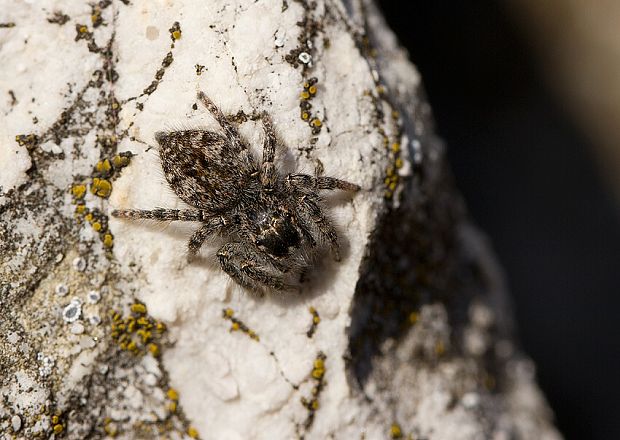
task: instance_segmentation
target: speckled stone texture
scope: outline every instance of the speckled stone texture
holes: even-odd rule
[[[0,263],[0,439],[31,438],[373,439],[558,439],[549,410],[535,384],[533,364],[514,346],[502,277],[482,235],[471,225],[448,173],[443,146],[433,133],[429,108],[421,95],[419,76],[370,1],[231,1],[114,1],[90,4],[65,1],[13,1],[0,12]],[[283,144],[276,158],[280,172],[319,169],[363,187],[359,194],[325,197],[343,246],[343,261],[334,263],[326,251],[307,275],[300,294],[259,297],[240,290],[219,268],[214,258],[217,240],[205,245],[197,262],[186,263],[186,243],[197,224],[130,222],[108,217],[113,208],[185,207],[163,180],[154,135],[157,131],[184,128],[218,129],[195,97],[201,89],[236,123],[258,157],[263,133],[254,115],[268,111]]]

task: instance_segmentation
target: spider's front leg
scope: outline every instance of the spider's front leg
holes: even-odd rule
[[[302,192],[322,190],[335,190],[337,189],[347,191],[360,191],[360,186],[346,181],[331,177],[323,176],[312,176],[305,174],[300,174],[294,173],[286,176],[285,183],[290,187]]]
[[[318,229],[319,233],[329,244],[334,261],[340,261],[341,259],[337,233],[334,227],[324,215],[320,207],[318,197],[310,194],[306,194],[299,198],[299,203],[302,208],[299,212],[303,213],[305,218],[305,222],[313,224]]]
[[[259,292],[264,291],[266,287],[278,291],[288,290],[291,288],[285,282],[283,278],[283,272],[267,262],[266,258],[254,249],[248,248],[243,243],[235,242],[230,242],[221,247],[217,254],[222,269],[239,284],[251,290]]]

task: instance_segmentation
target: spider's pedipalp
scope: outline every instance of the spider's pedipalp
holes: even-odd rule
[[[279,291],[291,289],[283,280],[283,274],[274,267],[270,267],[263,256],[256,251],[239,242],[230,242],[221,247],[217,254],[222,269],[234,279],[238,284],[256,291],[261,291],[266,287]]]

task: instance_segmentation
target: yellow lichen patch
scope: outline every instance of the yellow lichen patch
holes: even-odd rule
[[[71,192],[74,198],[78,200],[82,199],[84,197],[86,193],[86,185],[80,184],[76,184],[78,185],[73,185],[71,189]]]
[[[322,380],[325,373],[325,366],[324,362],[326,358],[326,357],[323,353],[319,353],[319,354],[313,363],[313,368],[311,374],[314,379],[318,380]]]
[[[310,306],[308,310],[311,313],[312,317],[312,323],[310,328],[306,333],[308,337],[312,337],[321,321],[321,319],[317,311],[314,307]]]
[[[146,314],[147,310],[145,305],[141,303],[135,303],[130,306],[130,310],[134,313],[139,314]]]
[[[187,431],[187,435],[191,438],[193,439],[197,439],[199,436],[199,434],[196,428],[190,426]]]
[[[325,364],[326,356],[321,351],[319,353],[313,362],[313,366],[311,375],[315,382],[315,386],[311,389],[312,397],[308,399],[304,397],[301,398],[302,405],[309,411],[305,421],[304,426],[307,430],[312,425],[316,412],[319,408],[319,398],[324,385]]]
[[[112,185],[110,181],[102,178],[94,177],[91,184],[91,192],[99,197],[106,198],[110,196],[112,189]]]
[[[395,423],[393,423],[390,428],[390,438],[394,439],[398,439],[402,438],[402,430],[399,424]]]
[[[97,162],[96,166],[96,170],[100,172],[107,173],[112,169],[112,167],[111,162],[107,159],[105,159],[98,162]]]
[[[316,368],[312,370],[312,377],[316,379],[321,379],[323,376],[325,372],[325,370],[323,369],[318,369]]]
[[[79,32],[83,34],[88,32],[88,30],[87,26],[83,25],[79,27]]]
[[[412,325],[416,324],[418,321],[420,316],[418,312],[414,311],[409,314],[409,323]]]
[[[160,350],[158,345],[153,343],[149,343],[147,349],[148,347],[148,351],[155,357],[158,357],[160,353]]]
[[[182,34],[179,22],[174,22],[172,26],[169,30],[170,34],[170,38],[172,39],[172,47],[174,47],[174,42],[178,40],[182,37]]]
[[[38,143],[39,139],[37,135],[35,134],[29,134],[27,135],[17,135],[15,138],[16,142],[21,146],[25,146],[28,148],[32,148]]]
[[[61,424],[56,424],[54,425],[53,426],[53,431],[55,434],[59,434],[63,432],[64,428],[65,427]]]
[[[106,234],[104,234],[103,243],[103,245],[107,248],[111,248],[113,245],[113,238],[112,234],[108,233]]]
[[[99,236],[105,248],[109,251],[113,246],[113,236],[108,230],[108,216],[102,212],[99,208],[88,208],[84,200],[87,189],[87,185],[81,182],[72,184],[71,191],[73,202],[75,205],[75,218],[79,224],[84,220],[90,224],[94,231],[98,232]],[[110,196],[112,189],[112,179],[116,176],[116,172],[129,164],[132,156],[131,152],[122,152],[115,155],[110,159],[106,158],[99,160],[95,165],[90,183],[90,192],[95,195],[102,198],[106,198]],[[106,142],[106,145],[117,142],[116,136],[110,136],[108,137],[98,137],[99,142]]]
[[[318,117],[313,117],[311,109],[312,109],[312,103],[310,102],[318,92],[317,84],[318,80],[313,76],[303,83],[303,89],[300,94],[300,115],[301,119],[309,123],[312,129],[312,134],[318,134],[320,131],[322,126],[322,122]]]
[[[394,153],[399,153],[401,148],[400,143],[398,142],[393,142],[391,146],[391,151]]]
[[[234,317],[234,312],[231,308],[227,308],[222,311],[222,315],[224,319],[231,321],[231,326],[230,331],[232,332],[236,331],[240,331],[248,335],[252,340],[259,341],[260,339],[258,334],[252,330],[240,320]]]
[[[116,425],[110,418],[106,418],[104,421],[104,431],[107,435],[111,437],[115,437],[118,433],[118,429]]]
[[[175,413],[177,409],[177,402],[172,401],[174,402],[169,402],[168,406],[168,410],[172,413]]]
[[[152,333],[149,331],[144,329],[140,329],[136,331],[136,334],[140,337],[143,344],[145,344],[150,341],[152,337]]]
[[[111,319],[110,330],[110,336],[117,342],[118,346],[121,350],[130,352],[137,355],[143,355],[149,353],[155,357],[159,356],[160,352],[159,343],[166,326],[146,315],[147,310],[143,303],[134,303],[129,307],[131,311],[132,315],[123,317],[119,312],[111,311],[109,315]],[[152,330],[153,328],[162,329],[153,334]]]
[[[169,388],[166,394],[169,399],[174,401],[178,401],[179,397],[179,395],[177,391],[173,388]]]
[[[116,168],[120,168],[124,167],[128,165],[130,161],[130,156],[118,154],[113,157],[112,162],[113,166]]]

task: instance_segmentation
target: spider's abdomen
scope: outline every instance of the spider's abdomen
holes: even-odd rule
[[[220,212],[236,204],[244,189],[248,184],[254,165],[251,158],[241,146],[230,143],[227,139],[216,133],[198,130],[187,130],[167,133],[156,133],[156,139],[160,145],[159,151],[163,170],[167,181],[176,194],[185,202],[197,208],[213,212]]]

